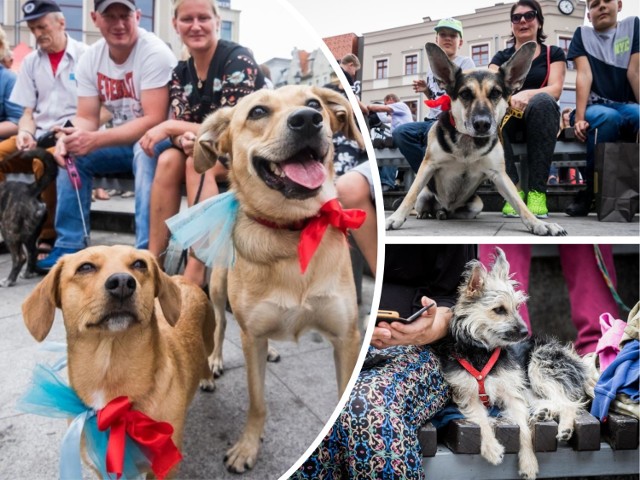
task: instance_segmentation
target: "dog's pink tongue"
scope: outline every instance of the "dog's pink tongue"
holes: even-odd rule
[[[287,177],[292,181],[309,189],[315,189],[321,186],[325,181],[327,173],[323,163],[310,159],[302,162],[296,161],[286,162],[280,165],[281,167]]]

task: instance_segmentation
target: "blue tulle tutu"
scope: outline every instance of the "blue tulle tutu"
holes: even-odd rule
[[[191,248],[197,258],[210,267],[214,266],[228,268],[232,266],[235,258],[232,238],[233,230],[236,221],[239,205],[234,193],[230,191],[205,200],[174,216],[167,220],[167,225],[172,233],[171,239],[184,249]],[[171,262],[171,258],[167,258],[167,263]]]
[[[31,384],[27,392],[19,399],[17,406],[19,411],[55,418],[64,418],[72,420],[63,439],[60,458],[59,477],[63,480],[76,480],[82,478],[80,446],[83,434],[86,441],[87,451],[94,465],[100,472],[102,478],[110,478],[105,465],[109,431],[99,431],[97,424],[96,411],[85,405],[73,389],[56,374],[55,367],[36,365]],[[145,478],[144,471],[148,470],[150,463],[133,440],[127,437],[126,441],[123,479],[132,479]]]

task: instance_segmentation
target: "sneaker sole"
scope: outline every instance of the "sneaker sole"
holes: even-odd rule
[[[520,218],[520,215],[516,214],[508,214],[502,213],[502,216],[505,218]]]

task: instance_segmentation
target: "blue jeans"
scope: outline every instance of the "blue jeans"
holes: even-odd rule
[[[586,106],[585,119],[589,124],[587,140],[586,173],[586,182],[589,188],[593,187],[594,173],[595,146],[596,140],[596,129],[597,131],[597,143],[614,142],[626,135],[634,139],[638,132],[639,128],[640,108],[640,104],[634,104],[613,103],[611,104],[594,104]],[[571,124],[574,125],[575,115],[575,110],[571,115]]]
[[[417,173],[425,154],[427,142],[427,134],[437,119],[430,119],[422,122],[412,122],[403,124],[395,127],[392,133],[393,139],[395,144],[403,155],[410,165],[413,171]]]
[[[397,167],[386,166],[384,167],[379,167],[379,174],[381,182],[381,185],[387,185],[390,187],[395,187],[395,183],[397,172]]]
[[[82,185],[79,192],[79,199],[88,235],[90,230],[90,216],[92,181],[95,174],[105,174],[129,172],[133,171],[135,182],[135,220],[136,248],[147,248],[149,236],[150,191],[157,163],[155,158],[147,156],[137,142],[132,146],[120,146],[103,148],[74,160],[81,179]],[[57,234],[56,247],[72,249],[81,249],[86,247],[88,239],[84,237],[83,221],[80,215],[77,195],[66,172],[61,172],[57,177],[57,207],[55,221],[55,227]]]

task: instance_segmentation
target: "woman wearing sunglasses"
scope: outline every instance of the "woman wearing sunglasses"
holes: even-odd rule
[[[507,172],[512,180],[518,187],[521,197],[525,200],[530,211],[539,218],[545,218],[549,215],[546,203],[546,187],[560,119],[560,110],[557,102],[562,92],[566,71],[566,55],[560,47],[544,45],[546,36],[543,31],[544,18],[538,0],[520,0],[511,7],[512,46],[496,53],[491,61],[489,69],[496,71],[525,43],[535,40],[537,47],[531,68],[521,89],[511,97],[510,104],[501,133],[504,146]],[[511,143],[525,141],[527,145],[527,161],[520,167],[528,169],[528,193],[523,192],[526,187],[520,185],[511,147]],[[505,203],[502,213],[506,216],[517,216],[516,212],[509,203]]]

